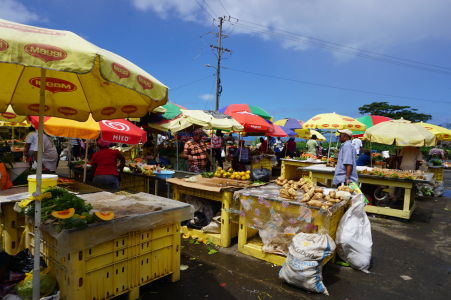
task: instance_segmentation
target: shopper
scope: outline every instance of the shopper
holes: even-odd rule
[[[285,150],[286,156],[293,157],[297,156],[296,155],[296,144],[295,139],[294,137],[290,137],[288,141],[286,142],[285,146]]]
[[[91,163],[94,175],[93,182],[94,185],[107,190],[114,191],[118,191],[120,186],[119,179],[119,172],[123,172],[122,171],[125,165],[125,159],[119,150],[110,149],[110,143],[102,140],[97,140],[97,146],[99,147],[99,151],[95,152],[92,157]]]
[[[356,155],[359,156],[363,147],[362,141],[358,138],[356,138],[352,139],[352,142],[351,142],[356,152]]]
[[[42,169],[44,173],[53,173],[56,171],[58,159],[58,154],[55,146],[53,142],[51,137],[44,133],[43,135]],[[25,159],[30,163],[32,168],[36,167],[37,160],[38,146],[38,134],[35,130],[27,136],[25,143],[24,152]]]
[[[223,161],[222,152],[224,148],[223,138],[223,134],[221,130],[217,130],[215,135],[212,136],[211,141],[211,146],[214,153],[214,156],[218,166],[222,168],[223,168]]]
[[[185,143],[183,157],[187,159],[189,167],[189,171],[199,173],[206,171],[206,168],[209,161],[208,150],[206,144],[201,140],[204,135],[202,129],[198,128],[193,133],[193,138]]]
[[[311,137],[311,139],[306,143],[307,147],[307,152],[308,154],[317,155],[318,145],[317,141],[317,137],[314,133]]]
[[[268,151],[268,142],[265,138],[261,137],[260,138],[260,143],[259,150],[260,154],[266,154]]]
[[[339,139],[342,144],[341,148],[339,152],[338,159],[333,180],[332,184],[336,186],[343,184],[348,184],[351,182],[358,182],[358,177],[356,167],[356,152],[351,142],[352,136],[352,132],[348,128],[343,130],[338,130],[339,135]]]
[[[421,162],[423,161],[423,157],[419,147],[418,147],[407,146],[402,148],[400,155],[402,158],[400,166],[401,171],[402,170],[417,170],[420,166]]]

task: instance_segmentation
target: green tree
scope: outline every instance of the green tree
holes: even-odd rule
[[[364,105],[358,108],[361,114],[368,114],[385,116],[394,119],[398,119],[402,118],[414,122],[425,122],[431,119],[433,117],[428,114],[419,113],[418,110],[409,106],[391,105],[387,102],[374,102],[369,104]]]

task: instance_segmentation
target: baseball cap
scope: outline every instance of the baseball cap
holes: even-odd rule
[[[352,138],[353,135],[351,130],[347,129],[342,129],[344,130],[338,130],[338,134],[339,133],[345,134]]]

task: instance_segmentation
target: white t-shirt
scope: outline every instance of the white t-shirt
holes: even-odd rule
[[[356,138],[351,141],[353,142],[351,142],[356,151],[356,154],[359,155],[361,147],[362,147],[362,143],[360,139]]]
[[[421,152],[418,148],[409,146],[407,147],[403,147],[400,154],[402,157],[401,166],[400,164],[400,169],[405,170],[416,170],[416,165],[417,161],[419,161],[423,160],[423,157]]]

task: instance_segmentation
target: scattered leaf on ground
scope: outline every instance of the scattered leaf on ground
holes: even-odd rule
[[[213,254],[218,253],[218,251],[214,249],[209,249],[208,254],[208,255],[212,255]]]
[[[407,275],[400,275],[401,278],[406,281],[411,280],[412,280],[412,277],[411,277]]]
[[[192,258],[189,258],[189,260],[193,261],[198,259],[194,257],[190,257]]]
[[[180,270],[183,271],[187,270],[189,267],[188,265],[180,265]]]

